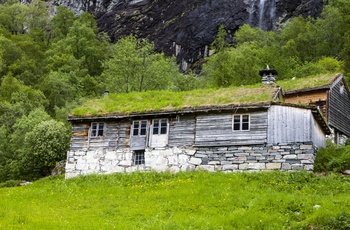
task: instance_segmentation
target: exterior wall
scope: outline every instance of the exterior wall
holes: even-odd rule
[[[325,89],[321,90],[317,90],[309,92],[302,92],[294,94],[288,95],[288,94],[284,96],[284,99],[286,103],[297,104],[308,104],[311,102],[322,101],[326,101],[327,99],[327,90]]]
[[[318,133],[319,129],[314,128],[316,122],[313,117],[312,112],[308,109],[299,108],[283,106],[274,105],[269,109],[268,116],[268,134],[267,143],[271,144],[276,143],[281,143],[304,142],[309,142],[313,140],[314,131],[316,130]],[[316,134],[317,138],[321,138],[319,134]]]
[[[72,150],[68,152],[66,168],[66,178],[71,178],[80,175],[84,175],[94,173],[108,174],[112,173],[142,171],[147,171],[154,170],[159,172],[164,171],[174,172],[196,170],[219,171],[229,172],[240,171],[279,170],[288,171],[301,169],[312,171],[317,148],[310,142],[300,142],[289,144],[259,145],[220,147],[199,147],[195,148],[189,147],[171,147],[145,150],[145,164],[139,165],[133,165],[133,152],[129,148],[125,148],[116,150],[99,149],[91,150]]]
[[[328,121],[330,126],[350,137],[350,97],[348,89],[344,81],[341,77],[336,80],[332,86],[330,91],[329,102],[329,108]],[[341,86],[343,88],[341,91]]]
[[[258,112],[239,112],[235,114],[250,114],[250,129],[247,131],[233,131],[232,125],[232,121],[233,113],[213,114],[197,115],[196,125],[195,146],[227,146],[238,145],[261,144],[266,143],[267,139],[267,111],[260,111]]]

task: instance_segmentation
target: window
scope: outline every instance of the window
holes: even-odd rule
[[[244,131],[248,131],[250,128],[250,116],[248,115],[234,115],[233,118],[233,130],[236,131],[242,130]]]
[[[105,124],[103,123],[93,122],[91,125],[91,132],[90,136],[92,137],[96,137],[103,136],[104,134],[104,128]]]
[[[147,121],[145,120],[141,120],[143,121],[133,121],[133,130],[132,135],[135,136],[145,136],[146,134],[147,125]]]
[[[154,119],[153,122],[153,135],[166,134],[167,134],[168,120],[166,119]]]
[[[136,150],[135,152],[134,150],[133,161],[134,165],[140,165],[145,164],[145,154],[144,150]]]

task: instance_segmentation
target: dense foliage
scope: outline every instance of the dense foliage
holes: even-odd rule
[[[50,177],[37,181],[30,185],[14,188],[0,188],[0,225],[0,229],[170,229],[291,229],[309,229],[322,230],[331,229],[344,230],[350,228],[350,198],[348,194],[350,187],[350,178],[333,174],[326,176],[319,176],[306,172],[296,172],[292,173],[282,172],[240,173],[213,173],[197,171],[198,172],[184,172],[175,174],[150,172],[126,174],[102,175],[93,175],[65,180],[61,177]],[[8,186],[16,181],[6,182]]]
[[[23,5],[13,0],[4,0],[0,8],[0,182],[12,179],[34,179],[47,175],[56,162],[63,159],[69,143],[70,127],[65,120],[68,112],[88,98],[98,98],[106,89],[113,93],[158,90],[178,91],[189,90],[201,87],[221,87],[252,84],[259,82],[258,70],[268,65],[279,70],[279,79],[298,78],[323,73],[343,72],[347,75],[350,71],[350,27],[350,0],[329,1],[321,17],[316,19],[298,17],[284,24],[275,32],[266,32],[256,28],[251,28],[247,25],[242,26],[235,35],[235,45],[225,43],[225,29],[220,27],[218,35],[211,48],[216,52],[204,61],[202,73],[198,77],[190,73],[185,75],[178,72],[174,58],[155,52],[153,44],[146,39],[140,39],[132,35],[123,38],[114,44],[110,44],[108,35],[99,32],[93,16],[85,12],[78,16],[58,5],[56,14],[53,18],[49,18],[44,1],[35,0],[29,5]],[[56,142],[46,143],[52,136]],[[45,133],[50,130],[54,133]]]

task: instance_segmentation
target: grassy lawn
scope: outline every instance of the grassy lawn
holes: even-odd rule
[[[287,173],[277,172],[245,173],[211,173],[198,171],[174,174],[166,173],[159,174],[154,172],[146,173],[121,174],[80,177],[67,180],[60,176],[47,178],[37,181],[30,185],[20,187],[0,189],[0,229],[350,229],[350,178],[337,175],[319,176],[304,172]]]

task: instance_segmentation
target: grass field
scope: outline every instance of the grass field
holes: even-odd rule
[[[302,172],[289,173],[275,172],[247,173],[212,173],[196,171],[175,174],[165,173],[142,173],[106,175],[81,177],[65,180],[62,176],[45,178],[26,186],[0,189],[0,229],[350,229],[350,178],[333,174],[326,176],[316,176],[310,173]]]

